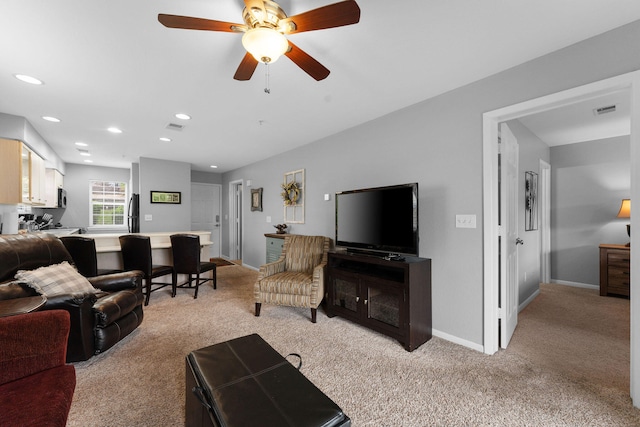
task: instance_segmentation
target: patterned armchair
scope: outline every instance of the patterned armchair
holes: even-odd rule
[[[321,236],[310,236],[292,235],[285,238],[282,254],[278,261],[260,266],[260,273],[254,286],[255,308],[255,316],[259,316],[262,303],[311,308],[311,322],[316,323],[317,308],[324,297],[324,269],[326,265],[330,242],[329,238]]]

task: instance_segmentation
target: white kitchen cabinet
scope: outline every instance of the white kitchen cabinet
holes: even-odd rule
[[[45,183],[46,194],[45,201],[45,207],[52,208],[58,207],[57,203],[58,201],[58,189],[63,187],[63,181],[64,177],[58,170],[54,169],[47,169],[45,174],[46,178]]]

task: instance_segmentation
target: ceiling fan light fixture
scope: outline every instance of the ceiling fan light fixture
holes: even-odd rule
[[[242,37],[242,43],[244,47],[257,61],[265,63],[273,63],[288,50],[288,42],[285,36],[274,29],[262,27],[259,27],[248,30]]]

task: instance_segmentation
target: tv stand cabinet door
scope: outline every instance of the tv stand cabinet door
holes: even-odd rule
[[[361,283],[361,294],[364,298],[362,301],[362,319],[368,327],[375,330],[397,339],[404,344],[407,337],[405,333],[407,324],[406,317],[406,295],[404,286],[394,283],[381,280],[375,280],[363,279]]]
[[[360,280],[349,274],[342,274],[338,271],[333,271],[328,275],[327,298],[327,313],[330,318],[336,315],[355,321],[359,321]]]

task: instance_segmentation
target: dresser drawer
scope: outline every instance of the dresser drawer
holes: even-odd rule
[[[600,245],[600,295],[607,295],[630,296],[630,252],[629,248],[621,245]]]
[[[607,263],[610,267],[613,266],[629,269],[630,265],[630,255],[629,251],[625,251],[609,250],[607,254]]]
[[[284,241],[285,240],[281,238],[267,237],[266,240],[266,262],[269,263],[274,262],[278,260],[282,252]]]

